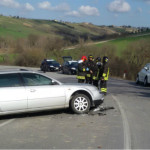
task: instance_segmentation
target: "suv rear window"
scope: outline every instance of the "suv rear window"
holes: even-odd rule
[[[0,74],[0,87],[17,87],[22,86],[21,80],[20,79],[19,74],[14,74],[16,73],[12,74]]]

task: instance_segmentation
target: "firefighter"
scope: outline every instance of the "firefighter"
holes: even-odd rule
[[[101,92],[104,93],[105,96],[107,93],[107,84],[109,73],[108,61],[108,57],[106,56],[103,57],[102,71],[101,83],[100,84]]]
[[[95,61],[95,63],[93,69],[93,85],[97,87],[98,89],[98,85],[101,75],[101,71],[102,67],[101,58],[99,57],[97,57]]]
[[[93,62],[94,59],[92,55],[89,55],[88,58],[88,60],[86,64],[86,83],[92,84],[93,68],[94,66],[94,60]]]
[[[77,75],[78,83],[84,83],[85,82],[86,70],[86,65],[87,57],[86,56],[82,56],[81,60],[78,61],[78,71]]]

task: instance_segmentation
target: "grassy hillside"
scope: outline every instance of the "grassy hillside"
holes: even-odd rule
[[[137,31],[137,29],[136,28],[126,27],[104,26],[96,26],[92,24],[86,23],[76,23],[62,22],[54,20],[46,20],[28,19],[16,18],[12,17],[0,16],[0,37],[26,38],[29,34],[43,35],[48,36],[53,36],[60,37],[66,40],[70,40],[72,43],[79,42],[77,41],[80,37],[86,41],[87,40],[99,40],[107,38],[113,36],[119,36],[119,35]]]

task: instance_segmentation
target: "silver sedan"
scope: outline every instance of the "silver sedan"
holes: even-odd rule
[[[66,108],[70,107],[74,113],[83,114],[83,113],[87,113],[90,109],[91,107],[95,107],[101,104],[104,100],[103,95],[99,92],[97,88],[91,85],[87,84],[77,84],[79,83],[73,84],[75,83],[65,84],[60,82],[54,79],[48,77],[42,74],[30,71],[18,70],[19,71],[14,71],[0,72],[0,115],[4,115],[8,114],[28,112],[35,111],[40,111],[54,109],[62,108]]]
[[[144,66],[145,67],[141,69],[141,70],[137,75],[136,82],[137,84],[141,82],[145,85],[143,86],[148,86],[146,85],[150,84],[150,63],[149,63]]]

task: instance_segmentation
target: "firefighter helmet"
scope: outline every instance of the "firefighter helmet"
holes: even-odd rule
[[[97,57],[96,60],[96,62],[101,62],[101,58],[99,57]]]
[[[105,56],[103,58],[103,63],[107,63],[108,62],[108,58],[109,57]]]
[[[89,55],[88,58],[88,59],[92,58],[93,60],[93,55]]]
[[[82,56],[81,60],[86,61],[87,59],[87,57],[86,56]]]

